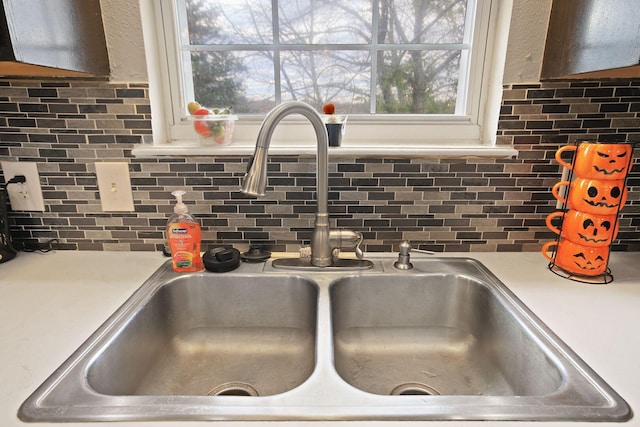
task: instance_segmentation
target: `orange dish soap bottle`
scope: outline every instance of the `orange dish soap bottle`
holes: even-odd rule
[[[171,253],[173,269],[177,272],[196,272],[203,269],[203,264],[200,252],[201,240],[201,230],[199,224],[188,212],[188,208],[182,201],[182,197],[186,192],[177,190],[171,193],[176,198],[177,202],[174,208],[174,214],[169,218],[166,229],[167,240]]]

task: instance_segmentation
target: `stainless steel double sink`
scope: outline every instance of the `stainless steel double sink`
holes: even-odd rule
[[[19,417],[26,421],[235,420],[557,420],[626,421],[632,414],[628,404],[530,311],[489,270],[471,258],[433,258],[414,260],[414,269],[403,272],[393,268],[393,259],[377,260],[372,271],[284,272],[263,264],[244,264],[235,272],[176,274],[166,263],[141,286],[20,408]]]

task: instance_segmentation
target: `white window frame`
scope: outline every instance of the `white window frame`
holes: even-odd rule
[[[513,0],[477,0],[477,17],[473,45],[484,48],[484,57],[470,59],[470,77],[466,115],[374,115],[350,115],[341,147],[330,148],[330,154],[357,155],[385,155],[486,156],[511,157],[517,154],[513,147],[496,144],[497,123],[502,95],[502,80]],[[227,146],[199,146],[191,123],[181,119],[184,109],[180,105],[184,100],[182,85],[179,79],[181,60],[175,18],[170,0],[140,0],[149,83],[152,120],[153,141],[134,148],[133,154],[140,157],[163,155],[243,155],[253,153],[256,138],[263,116],[243,116],[237,121],[232,144]],[[311,154],[315,152],[315,139],[312,128],[304,118],[292,117],[284,120],[274,134],[270,152],[276,154]]]

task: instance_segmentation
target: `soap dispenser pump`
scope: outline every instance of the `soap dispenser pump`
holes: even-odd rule
[[[174,214],[168,219],[166,230],[166,238],[171,254],[173,269],[178,272],[195,272],[203,269],[203,264],[200,252],[201,240],[201,230],[199,225],[193,216],[188,213],[188,207],[182,202],[182,196],[187,193],[181,190],[177,190],[171,193],[176,199],[176,203],[174,207]]]
[[[184,214],[188,213],[188,208],[183,202],[182,196],[187,193],[185,191],[177,190],[171,193],[176,199],[176,203],[174,207],[174,213],[177,214]]]

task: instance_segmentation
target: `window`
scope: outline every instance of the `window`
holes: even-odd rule
[[[475,0],[392,1],[378,0],[374,8],[372,0],[260,0],[179,0],[177,4],[183,67],[184,93],[209,106],[233,105],[238,114],[266,113],[279,102],[289,100],[305,101],[319,110],[325,102],[333,102],[342,113],[464,114],[475,11]]]
[[[492,0],[219,0],[147,0],[142,3],[143,13],[155,20],[158,75],[150,71],[150,91],[165,100],[161,104],[152,100],[155,126],[163,126],[169,145],[180,146],[196,139],[185,106],[193,99],[209,107],[231,107],[239,116],[233,145],[239,148],[246,145],[251,147],[264,114],[280,102],[299,99],[321,110],[323,103],[332,102],[339,113],[349,115],[345,147],[376,149],[407,147],[439,147],[443,149],[472,146],[493,147],[501,92],[501,79],[510,10],[509,3]],[[293,127],[296,131],[275,133],[285,146],[298,146],[302,140],[313,146],[313,139],[300,134],[312,131],[305,121],[292,118],[279,127]],[[158,110],[162,112],[162,123],[155,117]],[[149,34],[145,31],[145,45]]]

